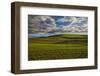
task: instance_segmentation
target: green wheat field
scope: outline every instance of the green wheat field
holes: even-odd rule
[[[87,58],[88,56],[88,51],[87,47],[88,39],[87,41],[88,37],[87,35],[68,34],[63,34],[65,35],[55,36],[51,36],[44,38],[43,37],[39,38],[28,38],[28,58],[29,62],[31,60],[49,60],[64,59],[70,59],[83,58]]]

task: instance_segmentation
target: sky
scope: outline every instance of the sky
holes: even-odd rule
[[[84,17],[70,16],[57,16],[43,15],[28,15],[28,31],[29,35],[31,32],[31,34],[34,33],[59,33],[57,32],[64,33],[70,32],[73,33],[77,33],[75,32],[80,33],[87,33],[88,31],[88,17]]]

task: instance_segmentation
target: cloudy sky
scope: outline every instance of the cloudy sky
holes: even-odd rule
[[[54,33],[58,32],[65,33],[69,32],[76,33],[76,32],[79,33],[87,33],[88,29],[88,17],[83,17],[69,16],[54,16],[40,15],[28,15],[28,32],[32,34],[33,33]]]

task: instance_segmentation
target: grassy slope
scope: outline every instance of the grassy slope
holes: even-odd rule
[[[85,35],[79,35],[65,34],[66,35],[58,36],[54,36],[46,38],[29,38],[28,50],[29,50],[28,52],[29,60],[42,60],[57,59],[67,59],[82,58],[86,58],[87,56],[87,36]]]

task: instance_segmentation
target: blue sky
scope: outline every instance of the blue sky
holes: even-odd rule
[[[29,33],[37,33],[41,32],[45,33],[52,32],[85,32],[85,34],[88,30],[88,17],[84,17],[70,16],[54,16],[40,15],[30,15],[29,14],[28,19]]]

